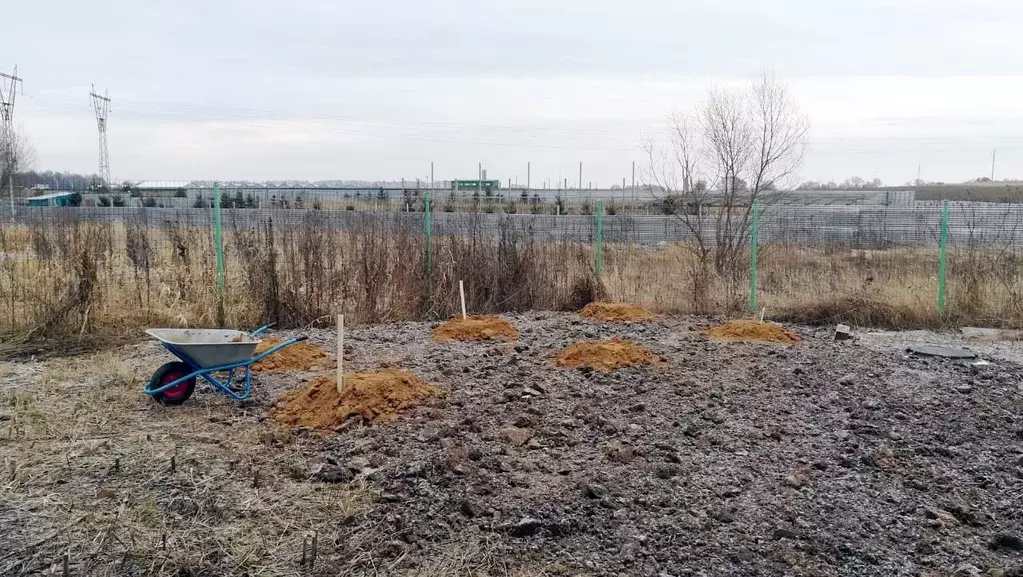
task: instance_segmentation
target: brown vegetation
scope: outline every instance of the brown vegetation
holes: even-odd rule
[[[280,226],[270,217],[256,227],[242,223],[233,212],[225,216],[226,289],[222,307],[225,326],[243,328],[274,322],[281,328],[304,326],[346,314],[350,323],[445,318],[459,308],[457,280],[465,280],[468,308],[488,314],[532,310],[578,310],[594,300],[630,302],[656,312],[736,315],[745,312],[749,285],[748,259],[722,275],[690,245],[645,246],[628,243],[629,231],[608,226],[602,279],[594,278],[592,245],[568,241],[547,241],[524,220],[503,217],[496,231],[474,214],[457,215],[456,223],[434,234],[429,274],[420,214],[296,212],[301,218]],[[101,338],[137,336],[147,326],[216,326],[219,315],[213,241],[208,222],[159,222],[156,211],[137,210],[123,223],[82,221],[71,211],[55,211],[33,223],[0,227],[0,355],[27,349],[25,343],[50,339],[74,349]],[[937,248],[913,247],[865,250],[844,246],[808,247],[777,244],[761,247],[757,299],[768,319],[899,328],[951,326],[967,324],[1014,328],[1023,327],[1023,262],[1008,242],[1002,248],[967,240],[949,247],[947,312],[939,318],[936,303]],[[337,220],[345,220],[344,232],[336,230]]]

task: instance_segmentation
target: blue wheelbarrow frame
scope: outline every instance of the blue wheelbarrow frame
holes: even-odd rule
[[[164,348],[191,368],[192,372],[156,388],[151,388],[152,382],[144,385],[144,393],[150,396],[156,396],[194,378],[201,377],[215,389],[235,400],[243,401],[251,397],[251,365],[289,346],[301,341],[307,340],[308,336],[298,336],[286,340],[268,349],[262,353],[242,361],[221,365],[202,367],[187,354],[173,344],[166,342],[161,342]],[[235,391],[230,384],[234,382],[235,370],[244,367],[244,387],[240,393]],[[254,338],[269,329],[273,325],[265,325],[248,334]],[[211,373],[228,371],[227,380],[221,381]]]

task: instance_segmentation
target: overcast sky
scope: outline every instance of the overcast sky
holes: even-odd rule
[[[996,178],[1023,177],[1023,7],[1019,0],[862,0],[855,2],[800,0],[701,2],[682,0],[455,0],[415,1],[126,0],[6,2],[0,14],[6,24],[0,38],[0,70],[9,72],[16,63],[25,83],[14,116],[37,150],[36,168],[96,172],[96,127],[87,96],[91,82],[113,98],[108,134],[112,174],[117,179],[374,179],[427,178],[433,160],[437,179],[472,178],[480,161],[491,178],[526,180],[526,162],[532,162],[532,184],[567,177],[573,187],[582,161],[585,180],[608,186],[631,176],[631,162],[643,167],[642,140],[661,134],[663,119],[672,106],[689,107],[710,88],[736,82],[767,70],[786,80],[811,120],[811,150],[799,174],[803,179],[840,180],[854,174],[895,184],[915,178],[918,165],[925,180],[959,181],[989,173],[992,150],[997,149]]]

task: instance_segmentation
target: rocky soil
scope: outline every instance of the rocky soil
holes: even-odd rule
[[[394,365],[451,391],[447,400],[437,399],[384,426],[348,422],[336,436],[323,439],[299,431],[313,483],[334,483],[362,477],[379,487],[380,497],[367,515],[341,520],[351,529],[350,558],[358,571],[359,559],[386,558],[394,571],[418,567],[455,543],[481,542],[508,567],[542,565],[551,573],[609,575],[1023,575],[1023,366],[995,356],[987,366],[907,355],[897,342],[834,342],[826,331],[795,327],[807,340],[798,346],[708,342],[703,319],[663,319],[647,324],[603,324],[560,312],[503,316],[521,331],[518,343],[432,343],[429,323],[359,328],[345,336],[353,371]],[[553,356],[572,341],[626,337],[660,355],[663,364],[604,372],[555,368]],[[263,376],[263,396],[300,385]],[[332,351],[329,330],[311,336]],[[371,531],[378,539],[354,538]]]

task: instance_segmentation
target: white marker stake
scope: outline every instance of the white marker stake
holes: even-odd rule
[[[764,318],[766,311],[766,307],[764,307],[760,316],[760,322],[762,323],[764,322]]]
[[[459,281],[459,286],[462,316],[463,320],[467,318],[466,310],[464,289],[464,285],[462,280]]]
[[[337,392],[341,393],[343,389],[343,356],[344,334],[344,316],[340,314],[337,317],[338,344],[337,347],[337,375],[336,380]]]

